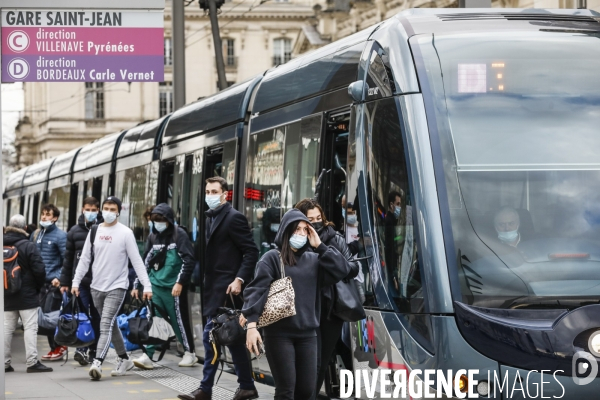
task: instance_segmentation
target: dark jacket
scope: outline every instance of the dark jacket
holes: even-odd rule
[[[71,228],[67,234],[67,238],[63,264],[60,277],[59,279],[62,286],[71,286],[72,280],[74,276],[81,254],[84,245],[91,227],[94,223],[87,223],[83,214],[81,214],[78,219],[78,223]],[[92,278],[92,269],[91,267],[83,279],[80,286],[81,287],[89,288]],[[95,223],[99,224],[103,221],[99,215]]]
[[[43,259],[46,269],[46,282],[50,282],[55,278],[59,279],[60,277],[66,245],[67,234],[56,226],[56,224],[52,224],[48,228],[36,230],[31,238],[37,246],[39,252]]]
[[[350,273],[343,279],[352,279],[358,275],[360,267],[360,262],[351,260],[353,256],[343,236],[330,226],[326,226],[318,233],[321,240],[325,245],[333,247],[339,251],[349,263]],[[323,286],[321,293],[323,297],[322,300],[326,317],[331,319],[334,302],[334,292],[333,285]]]
[[[169,225],[166,230],[160,233],[154,228],[148,238],[146,244],[143,258],[148,272],[149,278],[153,286],[171,288],[177,283],[188,286],[195,264],[194,249],[189,239],[185,230],[174,224],[174,213],[171,207],[164,203],[161,203],[152,210],[152,214],[160,214],[169,221]],[[162,249],[167,244],[167,252],[164,266],[156,271],[148,262],[152,256]]]
[[[265,336],[276,336],[295,337],[316,336],[316,330],[319,326],[321,305],[320,288],[340,281],[350,273],[350,267],[347,261],[337,249],[322,243],[319,247],[313,250],[308,241],[305,246],[294,253],[297,265],[285,267],[285,275],[292,277],[292,283],[295,293],[295,301],[296,315],[280,320],[264,328]],[[279,250],[270,250],[258,262],[254,278],[244,292],[245,303],[242,312],[249,322],[257,322],[262,313],[267,299],[270,286],[273,281],[281,278],[279,254]],[[297,209],[292,209],[285,214],[275,240],[276,245],[281,248],[283,235],[287,227],[295,221],[304,221],[309,222],[305,215]]]
[[[19,254],[17,260],[18,264],[21,268],[22,272],[22,285],[19,292],[11,295],[4,294],[4,311],[11,311],[31,309],[39,307],[38,295],[45,282],[46,275],[44,262],[34,243],[30,242],[27,233],[23,230],[12,227],[6,227],[3,239],[5,246],[15,246]]]
[[[203,266],[204,276],[203,315],[209,317],[216,316],[218,308],[223,306],[228,298],[226,291],[228,286],[239,276],[246,285],[252,278],[259,254],[258,249],[255,244],[246,217],[232,207],[228,202],[216,209],[207,211],[206,214],[207,218],[205,235],[207,244],[205,258]]]

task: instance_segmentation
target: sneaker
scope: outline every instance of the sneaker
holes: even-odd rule
[[[89,370],[89,375],[91,379],[97,381],[101,379],[102,377],[102,364],[100,360],[94,359],[91,366]]]
[[[50,361],[55,353],[55,352],[58,348],[51,350],[49,353],[41,357],[41,360],[44,361]]]
[[[14,368],[10,365],[5,365],[5,373],[10,372],[14,372]]]
[[[38,361],[37,363],[32,366],[28,367],[26,371],[28,373],[48,372],[52,372],[54,370],[53,369],[42,364]]]
[[[79,350],[77,350],[74,355],[74,360],[76,361],[82,366],[88,365],[90,363],[86,354],[83,352]]]
[[[131,360],[118,358],[117,360],[117,364],[115,369],[111,371],[111,376],[121,376],[126,375],[127,371],[131,370],[134,366],[134,364]]]
[[[57,361],[62,360],[65,356],[67,352],[68,348],[65,346],[58,346],[54,351],[49,359],[49,361]]]
[[[144,353],[140,356],[140,357],[133,360],[133,364],[137,367],[141,369],[147,370],[151,370],[154,369],[153,363],[149,357]]]
[[[194,366],[197,362],[198,361],[196,356],[195,353],[188,352],[186,351],[184,355],[182,360],[178,363],[179,367],[190,367]]]

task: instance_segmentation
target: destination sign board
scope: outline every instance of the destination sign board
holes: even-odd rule
[[[164,80],[164,24],[162,11],[153,10],[15,10],[3,9],[2,14],[2,82],[138,82],[150,81],[155,82]]]

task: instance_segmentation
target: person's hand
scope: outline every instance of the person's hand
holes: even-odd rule
[[[173,287],[172,292],[172,296],[175,297],[179,297],[181,294],[183,287],[180,283],[176,283]]]
[[[60,289],[61,294],[68,293],[69,289],[69,287],[67,286],[62,286]]]
[[[56,287],[60,287],[60,281],[56,278],[54,278],[51,282],[52,286]]]
[[[246,346],[249,351],[254,354],[258,356],[260,353],[260,344],[262,343],[262,339],[260,334],[256,328],[256,323],[251,323],[247,330],[246,341]]]
[[[243,328],[246,325],[247,321],[247,320],[243,314],[240,314],[239,323]]]
[[[71,293],[77,297],[79,296],[79,292],[78,287],[74,287],[71,289]]]
[[[236,278],[228,287],[226,293],[229,294],[238,295],[241,293],[242,285],[241,281],[240,280]]]
[[[148,300],[148,301],[152,299],[153,295],[152,292],[144,292],[143,295],[143,301]]]
[[[308,225],[308,238],[310,245],[314,248],[316,248],[322,243],[318,234],[314,228],[310,225]]]
[[[135,299],[139,299],[139,290],[137,289],[133,289],[131,292],[131,297]]]

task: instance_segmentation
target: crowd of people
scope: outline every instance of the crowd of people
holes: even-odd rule
[[[327,363],[342,332],[343,321],[335,315],[333,285],[342,280],[359,279],[360,267],[344,238],[327,219],[320,205],[312,199],[302,200],[281,219],[274,241],[277,247],[263,255],[261,260],[246,217],[227,202],[228,183],[219,176],[207,179],[205,191],[207,207],[204,237],[207,249],[203,260],[196,260],[196,253],[186,231],[177,225],[172,207],[164,203],[149,207],[145,214],[150,230],[143,253],[139,251],[132,229],[119,222],[122,205],[120,199],[112,195],[101,201],[92,197],[85,198],[77,224],[66,233],[55,225],[61,213],[52,203],[42,206],[39,227],[32,231],[23,215],[13,215],[4,231],[4,245],[17,248],[22,275],[21,288],[15,293],[5,293],[5,372],[13,372],[10,349],[13,334],[20,318],[24,329],[27,372],[52,372],[51,368],[40,362],[63,360],[68,348],[56,344],[52,334],[47,336],[51,351],[40,358],[37,352],[38,321],[40,304],[50,291],[77,297],[91,319],[96,341],[86,348],[76,348],[74,357],[82,366],[89,365],[89,379],[97,381],[103,377],[102,367],[112,342],[118,357],[111,376],[125,375],[131,368],[152,369],[155,346],[146,346],[143,356],[131,360],[116,321],[131,285],[131,270],[136,276],[130,296],[151,301],[164,310],[184,351],[179,367],[190,367],[197,363],[186,293],[197,261],[204,265],[202,314],[205,318],[203,337],[204,355],[203,377],[199,388],[190,394],[179,395],[182,400],[211,400],[218,364],[214,362],[221,351],[210,342],[214,319],[223,305],[243,310],[239,323],[246,328],[246,343],[229,347],[239,385],[233,400],[255,399],[259,396],[252,375],[250,353],[260,356],[264,350],[274,379],[276,399],[314,399],[324,380]],[[259,332],[257,323],[264,311],[271,284],[280,277],[283,270],[290,277],[295,293],[295,315],[276,321]]]

